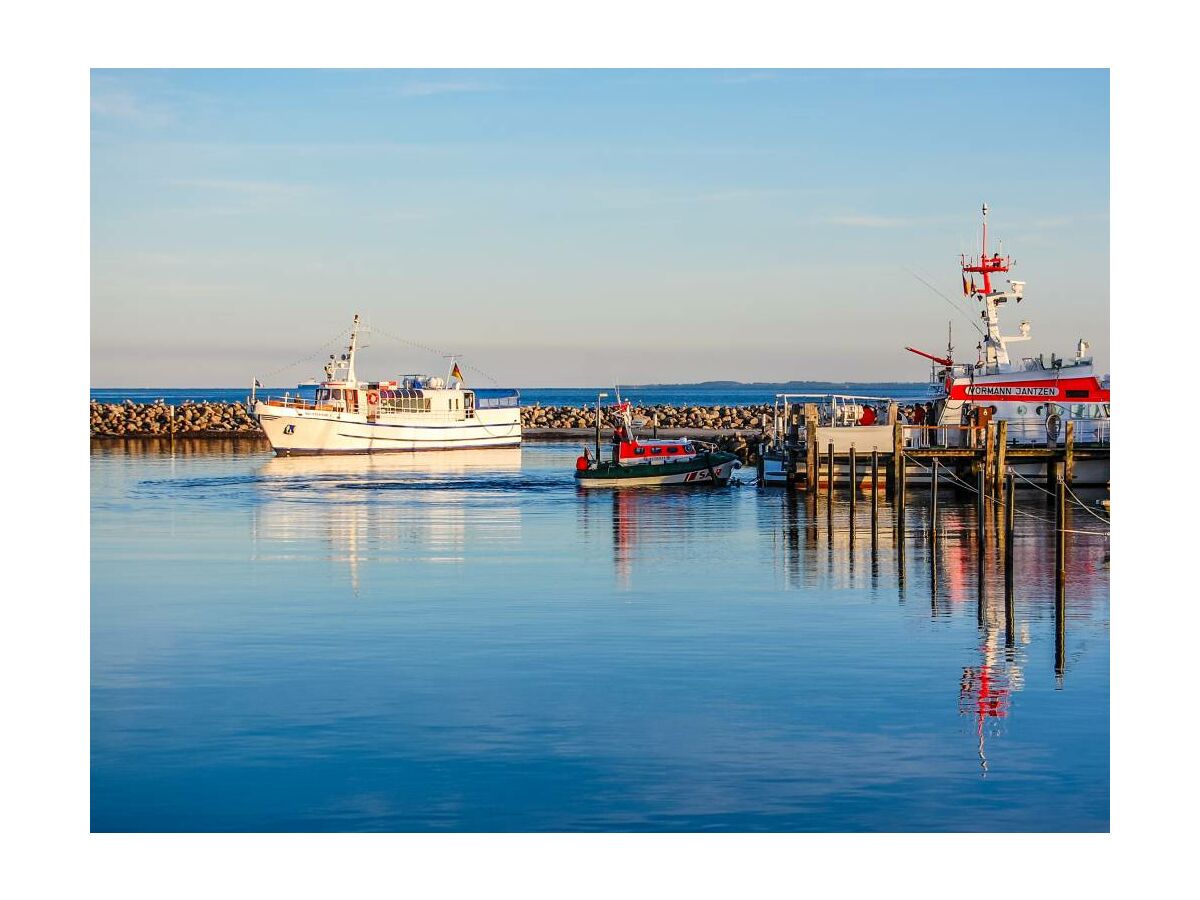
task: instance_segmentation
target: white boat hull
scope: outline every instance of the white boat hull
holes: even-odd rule
[[[359,454],[437,450],[512,447],[521,445],[520,408],[480,409],[472,417],[458,420],[429,414],[385,415],[371,421],[363,414],[317,411],[269,405],[259,401],[251,408],[276,453],[281,456],[337,454]]]

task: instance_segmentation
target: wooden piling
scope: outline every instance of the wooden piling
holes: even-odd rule
[[[832,511],[833,499],[834,473],[834,444],[831,440],[828,445],[827,470],[827,483],[828,487],[827,500],[828,511]]]
[[[1056,484],[1055,498],[1056,554],[1056,572],[1060,577],[1065,575],[1066,569],[1066,483],[1060,476]]]
[[[993,493],[999,498],[1004,488],[1006,468],[1007,436],[1007,420],[1001,420],[997,422],[996,449],[994,457]]]
[[[930,482],[930,536],[931,544],[936,540],[937,524],[937,509],[939,462],[937,456],[932,459],[932,466]]]
[[[981,472],[984,476],[984,483],[986,486],[986,479],[990,477],[993,470],[996,452],[995,444],[996,436],[996,424],[989,420],[986,425],[984,437],[984,450],[981,469]]]
[[[1004,512],[1005,518],[1005,534],[1006,538],[1005,553],[1005,564],[1006,572],[1011,580],[1013,574],[1015,517],[1015,476],[1009,475],[1006,481],[1006,499]]]
[[[816,437],[817,421],[815,417],[809,417],[806,411],[806,489],[810,492],[816,494],[819,489],[819,450]]]
[[[856,449],[853,443],[849,450],[849,472],[850,494],[850,509],[852,517],[856,506],[857,486],[857,468]]]
[[[1075,423],[1073,419],[1067,419],[1065,423],[1064,446],[1063,477],[1067,483],[1072,483],[1074,474],[1074,441]]]
[[[1005,605],[1005,647],[1010,648],[1015,647],[1015,605],[1014,590],[1015,580],[1014,563],[1015,477],[1010,475],[1006,480],[1004,513],[1005,519],[1005,565],[1004,569],[1005,579],[1004,599]]]
[[[878,449],[874,448],[872,452],[871,483],[871,511],[873,532],[877,530],[878,508],[879,468],[879,456]]]
[[[977,495],[976,499],[977,519],[977,531],[980,557],[982,557],[986,534],[986,512],[987,508],[986,485],[987,481],[985,468],[981,467],[977,473],[976,485]]]

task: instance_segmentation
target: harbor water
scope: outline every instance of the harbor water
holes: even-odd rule
[[[942,488],[934,535],[927,491],[910,487],[902,530],[891,505],[881,500],[875,529],[867,495],[851,510],[845,490],[833,502],[744,482],[723,489],[580,491],[572,480],[575,444],[528,443],[521,449],[364,457],[276,458],[257,441],[94,441],[91,456],[91,822],[94,831],[994,831],[1103,831],[1109,828],[1109,580],[1107,526],[1080,507],[1071,512],[1065,587],[1057,599],[1051,505],[1037,490],[1019,495],[1011,599],[1007,599],[999,522],[989,515],[981,550],[973,499]]]

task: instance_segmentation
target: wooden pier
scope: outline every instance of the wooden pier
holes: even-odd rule
[[[991,494],[1001,496],[1009,469],[1018,464],[1027,469],[1036,466],[1047,490],[1053,490],[1060,477],[1067,485],[1076,483],[1079,462],[1109,459],[1110,445],[1076,442],[1072,420],[1066,421],[1062,444],[1009,444],[1006,421],[960,426],[921,426],[904,424],[889,410],[893,424],[891,446],[886,452],[877,446],[858,447],[851,441],[847,450],[838,453],[833,442],[820,446],[815,409],[804,412],[804,440],[799,440],[799,414],[789,416],[790,425],[784,450],[786,483],[795,489],[815,493],[837,486],[855,485],[860,490],[885,490],[888,498],[903,496],[907,481],[927,482],[935,465],[954,478],[972,485],[980,480]],[[956,432],[965,435],[965,446],[934,446],[930,438]],[[858,463],[869,456],[873,460],[870,467]]]

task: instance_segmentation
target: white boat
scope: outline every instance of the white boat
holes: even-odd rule
[[[519,446],[522,438],[519,399],[517,390],[475,390],[466,387],[456,362],[448,378],[412,374],[393,381],[359,381],[354,368],[360,319],[355,315],[347,351],[325,364],[326,379],[318,384],[314,400],[288,394],[281,397],[258,397],[253,389],[249,406],[278,456],[374,453],[506,447]]]

